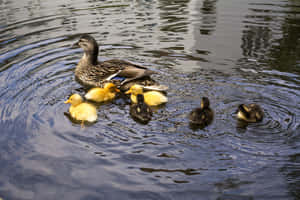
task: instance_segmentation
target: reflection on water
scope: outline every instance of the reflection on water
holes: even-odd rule
[[[294,199],[299,197],[299,122],[300,100],[299,75],[299,3],[295,1],[266,1],[230,0],[226,1],[200,0],[170,1],[166,0],[114,1],[18,1],[0,0],[0,126],[1,130],[0,145],[0,197],[7,199],[117,199],[195,199]],[[69,110],[63,102],[72,93],[85,94],[85,89],[74,80],[74,69],[82,54],[82,50],[69,48],[83,32],[92,34],[100,44],[100,60],[119,58],[137,63],[159,72],[154,78],[162,84],[169,86],[168,103],[154,111],[152,120],[146,125],[134,122],[129,113],[130,100],[123,95],[112,102],[99,105],[97,122],[83,129],[63,114]],[[212,124],[202,129],[190,129],[187,115],[193,108],[197,107],[202,96],[208,97],[215,112],[215,118]],[[262,106],[266,115],[261,123],[242,125],[237,122],[235,115],[238,104],[253,102]]]
[[[201,12],[202,16],[200,32],[201,35],[211,35],[215,29],[217,21],[217,20],[216,6],[217,0],[204,0],[202,3]]]
[[[263,4],[254,4],[248,9],[252,12],[246,16],[245,23],[246,24],[244,33],[242,38],[243,42],[242,48],[244,57],[256,59],[263,64],[272,66],[272,68],[282,71],[295,71],[299,72],[298,66],[300,51],[298,42],[300,34],[298,30],[299,26],[298,12],[300,12],[299,5],[283,8],[283,10],[278,10],[278,6],[283,6],[279,4],[270,5],[261,3]],[[278,12],[283,12],[283,14],[278,15]]]

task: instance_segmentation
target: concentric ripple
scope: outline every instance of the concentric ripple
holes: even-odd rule
[[[299,101],[300,97],[299,49],[297,45],[299,24],[296,20],[299,6],[296,2],[274,0],[259,2],[189,0],[179,1],[80,1],[69,1],[0,1],[0,122],[0,159],[1,163],[0,178],[0,199],[199,199],[292,199],[298,188],[299,182],[298,172],[300,113]],[[131,118],[129,113],[130,103],[128,96],[121,94],[112,102],[97,104],[98,121],[84,127],[70,118],[65,100],[73,93],[85,94],[86,89],[75,81],[74,69],[83,53],[81,49],[74,49],[70,47],[84,33],[92,34],[100,45],[99,61],[116,58],[138,63],[159,73],[152,75],[156,81],[169,87],[167,94],[169,103],[153,109],[153,118],[147,125],[139,124]],[[199,105],[202,96],[207,96],[214,111],[214,122],[205,128],[192,128],[189,124],[188,113]],[[263,109],[265,114],[263,121],[258,123],[243,123],[236,119],[238,104],[258,103]]]

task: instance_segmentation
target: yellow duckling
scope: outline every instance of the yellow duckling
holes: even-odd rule
[[[115,98],[117,92],[121,92],[120,91],[115,84],[109,82],[104,85],[104,88],[98,88],[98,87],[90,89],[85,96],[86,99],[97,102],[102,102],[111,100]]]
[[[194,125],[203,126],[203,127],[208,125],[212,122],[214,115],[213,110],[208,106],[210,105],[209,100],[207,97],[203,97],[201,101],[201,104],[200,108],[196,108],[190,112],[189,116],[190,122],[190,124]]]
[[[140,85],[134,84],[136,85],[131,86],[131,88],[124,94],[131,94],[131,100],[133,103],[137,103],[137,95],[139,94],[143,94],[144,96],[144,100],[147,105],[152,106],[157,106],[164,103],[168,102],[168,98],[162,93],[157,91],[148,91],[144,93],[143,91],[143,87]]]
[[[249,122],[257,122],[262,121],[264,115],[263,111],[259,105],[253,103],[253,104],[246,105],[244,104],[239,105],[237,114],[237,118],[244,121]]]
[[[96,107],[91,104],[84,102],[83,101],[82,97],[78,94],[73,94],[68,100],[63,103],[69,104],[67,103],[71,104],[69,110],[71,117],[75,119],[76,120],[82,121],[81,125],[83,128],[84,124],[84,121],[93,122],[95,122],[97,119],[97,112]]]

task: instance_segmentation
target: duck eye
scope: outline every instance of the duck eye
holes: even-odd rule
[[[80,39],[80,42],[87,42],[87,40],[85,39]]]

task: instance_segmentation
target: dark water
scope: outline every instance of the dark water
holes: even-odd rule
[[[300,199],[300,14],[300,2],[296,0],[180,0],[176,1],[166,0],[73,1],[69,0],[36,1],[30,0],[15,1],[1,0],[0,5],[0,162],[0,196],[4,199],[85,199],[207,199],[230,200],[261,199]],[[82,130],[79,124],[73,124],[64,113],[69,107],[63,103],[71,93],[78,92],[83,94],[82,88],[74,79],[73,71],[82,54],[82,50],[69,48],[82,33],[91,33],[101,45],[100,59],[119,58],[138,63],[160,72],[154,78],[159,82],[169,86],[168,97],[170,102],[154,113],[154,119],[147,125],[138,124],[130,118],[128,100],[120,98],[100,106],[98,113],[100,120]],[[187,115],[193,107],[199,106],[201,96],[208,96],[215,111],[215,121],[203,130],[191,130],[188,124]],[[235,117],[235,111],[239,103],[258,102],[264,109],[266,117],[261,123],[240,127]]]

